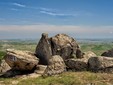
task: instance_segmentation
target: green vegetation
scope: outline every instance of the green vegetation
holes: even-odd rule
[[[65,72],[65,73],[55,76],[53,76],[45,78],[41,77],[35,78],[21,79],[23,78],[0,78],[0,85],[13,85],[18,83],[18,85],[27,85],[25,84],[30,85],[112,85],[113,83],[113,74],[101,73],[82,72]],[[6,54],[5,51],[8,48],[12,48],[22,50],[26,50],[30,51],[35,52],[36,44],[37,46],[37,41],[24,41],[18,40],[20,41],[16,40],[18,41],[12,40],[8,40],[10,41],[0,41],[0,59],[2,59],[2,57]],[[79,43],[83,52],[90,51],[92,51],[98,55],[101,55],[101,53],[112,48],[113,48],[113,43],[111,42],[97,42],[93,43],[89,42],[81,42]]]
[[[35,50],[36,44],[37,46],[37,41],[27,40],[24,41],[20,40],[1,40],[0,43],[0,59],[2,59],[2,58],[6,53],[6,49],[11,48],[21,50],[26,50],[34,52]]]
[[[0,52],[0,60],[3,58],[6,53],[7,52],[1,51]]]
[[[12,78],[0,79],[1,84],[10,85],[12,85],[16,83],[16,85],[27,85],[25,84],[30,85],[112,85],[113,81],[113,74],[99,73],[83,72],[66,72],[64,73],[59,75],[47,77],[45,78],[41,77],[35,78],[21,79],[23,78]]]
[[[94,52],[95,54],[100,55],[104,52],[108,50],[113,48],[113,43],[80,43],[81,48],[83,52],[90,51]]]

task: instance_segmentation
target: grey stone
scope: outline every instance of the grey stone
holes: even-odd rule
[[[96,72],[106,72],[113,73],[113,58],[107,57],[97,56],[99,57],[95,56],[97,57],[91,57],[88,61],[88,66],[89,64],[88,68],[89,66],[89,70]]]
[[[96,56],[96,54],[90,51],[86,52],[84,52],[83,58],[78,59],[78,58],[67,59],[65,62],[68,70],[76,71],[80,71],[87,70],[88,66],[88,59],[94,56]]]
[[[68,70],[76,71],[80,71],[87,70],[87,62],[83,59],[69,59],[65,61],[66,65]]]
[[[59,74],[65,71],[66,69],[65,63],[64,62],[61,56],[57,55],[53,56],[52,57],[49,62],[50,62],[50,65],[48,65],[46,70],[45,71],[43,75],[45,76],[49,76]]]
[[[59,55],[65,60],[71,58],[74,53],[78,58],[80,58],[82,57],[82,52],[81,52],[79,47],[77,43],[73,38],[68,36],[69,35],[63,34],[57,34],[56,36],[52,37],[51,37],[50,41],[51,39],[51,43],[52,51],[53,55]],[[79,49],[79,51],[76,50]],[[80,53],[75,53],[78,52]]]
[[[48,65],[49,63],[49,59],[51,58],[52,54],[51,46],[48,36],[48,34],[44,33],[43,32],[41,39],[40,39],[38,44],[36,48],[36,51],[35,52],[37,57],[40,59],[39,64]]]
[[[113,49],[111,49],[107,51],[102,53],[101,56],[109,57],[113,57]]]
[[[11,49],[8,49],[7,52],[6,56],[4,58],[7,63],[12,69],[19,70],[30,70],[34,69],[37,64],[38,64],[39,60],[33,53],[27,51],[23,51]]]

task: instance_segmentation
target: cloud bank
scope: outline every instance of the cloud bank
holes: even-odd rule
[[[95,27],[91,26],[81,26],[65,25],[55,25],[43,24],[40,24],[36,25],[9,25],[5,26],[1,25],[0,28],[0,36],[1,36],[0,38],[10,38],[8,37],[13,38],[39,38],[41,33],[45,33],[44,32],[51,34],[49,35],[54,35],[58,33],[66,33],[74,37],[81,38],[112,38],[113,34],[113,26],[99,26]]]

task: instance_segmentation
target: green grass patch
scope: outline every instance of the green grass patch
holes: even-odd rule
[[[62,74],[56,76],[52,76],[44,78],[43,77],[31,78],[26,79],[18,78],[10,78],[0,79],[0,82],[2,82],[1,85],[3,84],[7,85],[11,85],[15,82],[19,82],[15,85],[112,85],[113,83],[113,74],[101,73],[95,73],[89,72],[83,71],[85,72],[65,72]]]
[[[0,51],[0,60],[5,56],[6,52],[2,51]]]

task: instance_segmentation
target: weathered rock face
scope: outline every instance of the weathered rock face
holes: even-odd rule
[[[67,67],[67,69],[74,71],[80,71],[87,70],[88,64],[88,59],[94,56],[96,56],[96,54],[90,51],[86,52],[85,52],[83,56],[83,58],[79,59],[74,59],[76,58],[66,60],[65,62]]]
[[[45,71],[47,67],[46,65],[37,65],[37,66],[34,73],[38,74],[42,74],[40,75],[44,74]]]
[[[50,62],[50,65],[48,65],[46,70],[45,71],[43,75],[46,76],[46,75],[49,76],[59,74],[65,71],[66,69],[66,68],[65,64],[61,56],[57,55],[53,56],[52,57],[49,62]]]
[[[52,37],[51,37],[50,41],[51,39],[51,43],[52,51],[53,55],[60,55],[64,60],[69,59],[72,55],[73,54],[77,55],[75,56],[79,58],[80,58],[82,53],[81,53],[80,49],[78,52],[77,49],[79,49],[79,47],[76,41],[72,38],[65,34],[57,34],[56,36]],[[75,52],[77,51],[78,53]]]
[[[43,33],[42,36],[42,37],[39,42],[36,48],[36,55],[40,60],[40,64],[49,65],[49,59],[52,57],[50,56],[59,55],[65,60],[71,58],[73,54],[76,55],[77,58],[81,58],[82,57],[82,53],[76,41],[72,38],[65,34],[57,34],[56,36],[49,38],[48,39],[48,35]]]
[[[2,61],[1,59],[0,66],[0,73],[4,73],[9,70],[11,69],[9,65],[6,63],[4,59]]]
[[[27,51],[21,51],[12,49],[8,49],[7,52],[7,54],[4,58],[5,60],[12,69],[19,70],[31,70],[37,65],[39,61],[37,57],[34,57],[36,56],[32,53]]]
[[[98,71],[103,72],[112,72],[113,74],[113,58],[108,57],[104,57],[101,56],[97,57],[91,57],[88,61],[88,62],[89,67],[88,65],[89,69],[90,70],[97,72],[100,72]]]
[[[113,57],[113,49],[112,49],[110,50],[109,50],[101,54],[101,56],[112,57]]]
[[[87,70],[87,61],[86,63],[84,59],[67,59],[69,60],[65,60],[67,61],[65,62],[68,70],[76,71],[80,71]]]
[[[44,65],[48,65],[49,63],[49,59],[51,58],[52,54],[51,46],[48,36],[48,34],[43,33],[41,38],[36,48],[36,52],[35,50],[36,55],[39,59],[40,60],[39,63]]]

